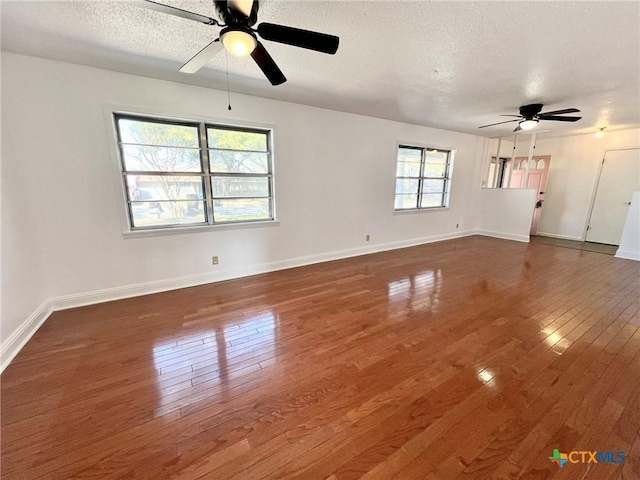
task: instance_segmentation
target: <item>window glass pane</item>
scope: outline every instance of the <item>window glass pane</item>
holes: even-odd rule
[[[422,155],[422,149],[417,148],[413,148],[399,147],[397,160],[400,162],[407,162],[420,163]]]
[[[120,135],[120,141],[124,143],[129,143],[149,145],[174,146],[199,148],[198,134],[198,130],[196,126],[173,125],[169,124],[120,118],[118,124]]]
[[[446,171],[446,164],[438,164],[426,163],[424,167],[424,171],[423,173],[424,177],[445,177]]]
[[[269,205],[270,201],[269,198],[250,199],[242,198],[233,198],[231,199],[224,199],[214,200],[214,222],[221,222],[244,221],[251,220],[271,219]]]
[[[236,150],[268,151],[267,133],[261,133],[222,129],[208,128],[207,130],[208,144],[209,148],[216,148]]]
[[[198,149],[161,147],[155,147],[131,145],[123,145],[122,149],[125,171],[154,171],[177,172],[201,172],[200,153]]]
[[[421,196],[421,203],[420,208],[438,207],[443,207],[443,193],[438,193],[436,194],[425,194]]]
[[[448,157],[448,151],[432,149],[426,151],[425,160],[426,163],[446,164]]]
[[[418,193],[418,180],[408,179],[396,179],[396,194],[414,194],[414,195]]]
[[[396,177],[420,177],[420,163],[404,162],[398,161],[397,164]]]
[[[396,195],[395,200],[395,209],[413,209],[417,208],[417,194],[412,195],[408,195]]]
[[[242,152],[237,152],[212,150],[209,152],[210,160],[210,169],[212,173],[268,173],[268,153]]]
[[[212,191],[214,197],[269,197],[269,179],[266,177],[214,177],[212,180]]]
[[[440,180],[427,179],[423,180],[423,184],[422,193],[442,193],[444,190],[444,186],[445,180]]]
[[[205,223],[204,206],[204,202],[200,200],[192,200],[188,201],[173,201],[141,202],[137,201],[131,203],[132,222],[134,227],[166,226]]]
[[[202,176],[144,175],[126,175],[126,183],[131,201],[147,201],[184,200],[195,200],[204,198]]]

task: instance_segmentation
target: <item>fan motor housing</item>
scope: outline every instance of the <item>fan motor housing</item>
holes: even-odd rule
[[[543,107],[543,104],[531,104],[529,105],[521,106],[519,109],[520,114],[527,119],[531,119],[539,114]]]
[[[252,7],[251,13],[248,18],[240,12],[232,8],[231,9],[227,0],[214,0],[214,4],[218,15],[222,22],[228,26],[253,26],[257,21],[257,15],[259,8],[259,0],[254,0]]]

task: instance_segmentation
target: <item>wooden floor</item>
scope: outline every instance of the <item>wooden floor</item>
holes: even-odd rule
[[[470,237],[54,313],[1,376],[1,471],[3,479],[237,478],[242,479],[510,479],[640,479],[640,263],[588,252],[479,237]],[[561,468],[549,459],[555,449],[564,451],[625,451],[625,464],[568,463]]]

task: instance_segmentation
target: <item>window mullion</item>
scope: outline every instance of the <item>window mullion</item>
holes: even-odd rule
[[[243,178],[270,178],[273,176],[269,173],[247,173],[225,172],[209,172],[210,176],[215,177],[220,177]]]
[[[211,180],[209,155],[207,133],[205,124],[201,123],[198,128],[199,128],[200,155],[203,175],[204,179],[205,207],[207,223],[212,225],[214,222],[212,192],[212,184]]]
[[[418,191],[416,208],[421,208],[421,200],[423,192],[424,176],[426,149],[421,149],[421,159],[419,176],[418,185]]]
[[[445,170],[444,177],[442,197],[441,203],[443,207],[446,206],[446,201],[448,193],[449,187],[450,166],[451,154],[449,151],[447,154]]]
[[[272,154],[273,150],[272,139],[272,135],[270,132],[266,137],[267,150],[268,152],[267,156],[268,182],[268,188],[269,216],[272,220],[275,218],[274,205],[273,178],[273,161]]]
[[[185,177],[194,176],[202,176],[204,172],[200,171],[185,172],[179,171],[150,170],[143,171],[137,170],[132,170],[130,171],[122,171],[123,175],[134,176],[170,176],[168,177],[177,176]]]

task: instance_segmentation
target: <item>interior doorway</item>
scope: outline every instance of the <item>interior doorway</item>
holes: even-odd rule
[[[512,140],[505,138],[492,139],[489,148],[491,154],[485,179],[482,184],[487,188],[532,189],[536,191],[536,196],[530,229],[530,235],[537,235],[544,202],[551,162],[551,155],[534,155],[537,134],[542,132],[533,132],[529,134],[516,134]]]
[[[640,190],[640,148],[627,148],[629,149],[610,150],[605,152],[598,179],[586,233],[585,241],[612,245],[619,245],[627,215],[633,191]]]
[[[530,235],[537,235],[548,179],[548,175],[551,159],[551,155],[541,155],[543,156],[523,157],[516,157],[514,160],[513,170],[511,174],[509,188],[524,188],[536,190],[536,202],[530,231]]]

